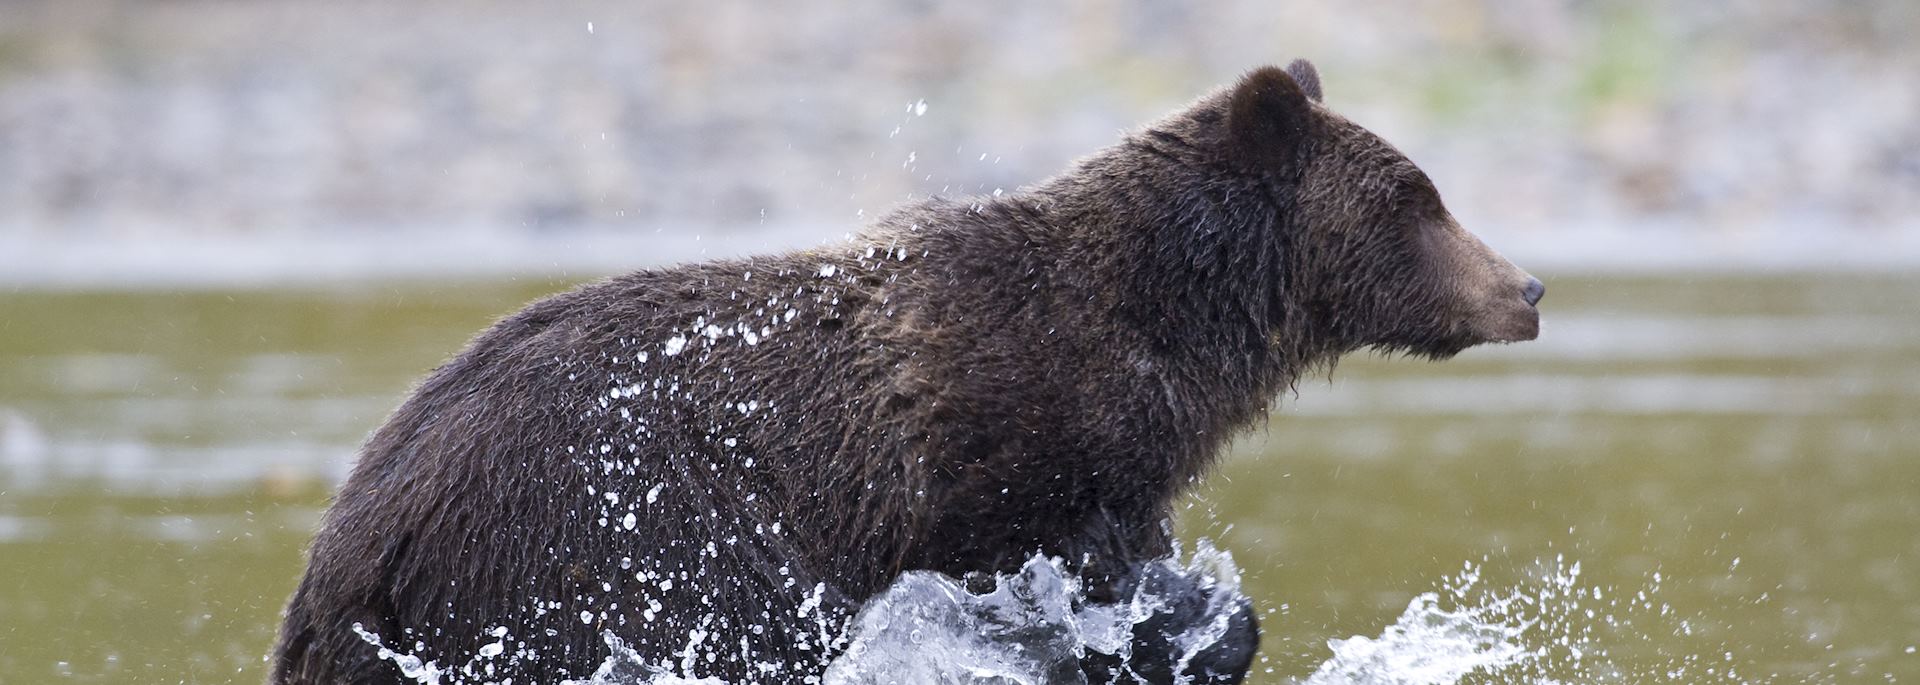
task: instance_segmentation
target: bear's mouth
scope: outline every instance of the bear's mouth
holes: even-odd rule
[[[1387,356],[1402,355],[1433,361],[1444,361],[1471,347],[1491,341],[1474,334],[1463,321],[1439,333],[1408,331],[1396,336],[1364,345],[1365,349]]]
[[[1435,361],[1442,361],[1453,357],[1467,349],[1484,344],[1504,344],[1534,340],[1538,337],[1539,325],[1538,313],[1534,306],[1522,304],[1503,311],[1464,316],[1451,321],[1451,325],[1443,325],[1438,332],[1408,331],[1400,335],[1366,345],[1370,349],[1385,354],[1403,354]]]
[[[1469,323],[1469,327],[1483,343],[1509,343],[1529,341],[1537,339],[1539,332],[1539,312],[1533,304],[1522,303],[1518,306],[1503,307],[1501,311],[1491,316],[1479,317]]]

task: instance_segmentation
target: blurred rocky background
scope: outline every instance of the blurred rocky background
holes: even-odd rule
[[[305,258],[375,263],[402,270],[438,259],[608,266],[674,257],[699,240],[792,244],[839,235],[910,196],[993,192],[1031,182],[1256,65],[1309,56],[1321,67],[1330,105],[1396,142],[1433,175],[1463,223],[1519,243],[1578,244],[1580,234],[1628,231],[1634,243],[1691,235],[1685,246],[1793,235],[1790,244],[1915,245],[1920,218],[1920,4],[1909,0],[1700,2],[1532,0],[1421,0],[1405,3],[1131,0],[929,2],[924,0],[635,2],[301,2],[262,0],[0,0],[0,272],[18,280],[76,278],[124,267],[202,272],[232,261],[297,272]],[[590,236],[611,237],[620,250],[584,249]]]

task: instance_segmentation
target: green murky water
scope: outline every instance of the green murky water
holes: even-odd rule
[[[1920,677],[1920,276],[1752,277],[1693,280],[1642,277],[1551,280],[1542,341],[1470,352],[1447,364],[1358,358],[1342,364],[1332,383],[1310,378],[1223,464],[1181,521],[1188,534],[1214,537],[1236,554],[1251,593],[1268,608],[1263,683],[1303,677],[1328,656],[1327,640],[1380,633],[1413,598],[1471,562],[1484,565],[1485,584],[1519,583],[1554,558],[1581,563],[1584,584],[1608,593],[1592,618],[1573,608],[1585,645],[1621,668],[1620,682],[1701,682],[1731,666],[1745,679],[1785,682],[1906,682]],[[302,546],[354,446],[417,378],[490,320],[564,283],[370,285],[320,291],[0,293],[0,683],[78,682],[167,683],[259,682],[278,610],[300,571]],[[1644,590],[1652,600],[1613,604]]]

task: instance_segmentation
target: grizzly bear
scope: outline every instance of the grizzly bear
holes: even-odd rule
[[[1090,601],[1110,601],[1143,562],[1168,555],[1170,503],[1206,472],[1229,439],[1301,375],[1362,348],[1442,359],[1476,344],[1534,339],[1542,285],[1456,224],[1427,176],[1391,145],[1323,106],[1319,79],[1307,62],[1261,68],[1032,187],[1001,196],[917,201],[892,212],[845,245],[629,273],[536,302],[491,327],[426,379],[367,442],[325,518],[271,658],[272,683],[554,682],[591,676],[615,637],[662,672],[734,683],[813,683],[836,653],[850,612],[904,571],[926,569],[960,577],[1013,571],[1036,553],[1058,558],[1084,579]],[[1184,664],[1189,679],[1236,683],[1244,674],[1258,637],[1249,606],[1219,650]],[[1153,635],[1141,635],[1138,670],[1088,655],[1094,680],[1176,677],[1150,665]]]

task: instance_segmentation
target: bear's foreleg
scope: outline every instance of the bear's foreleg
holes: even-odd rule
[[[1198,579],[1161,563],[1141,564],[1136,575],[1125,582],[1158,598],[1160,604],[1147,619],[1134,625],[1131,647],[1125,658],[1091,651],[1080,662],[1090,684],[1164,684],[1176,682],[1175,672],[1185,677],[1183,682],[1199,685],[1231,685],[1243,682],[1257,651],[1259,639],[1258,621],[1251,601],[1244,596],[1232,598],[1233,606],[1224,614],[1225,631],[1192,654],[1192,642],[1208,631],[1205,623],[1224,619],[1220,614],[1209,610],[1217,588],[1202,587]]]
[[[1258,648],[1260,630],[1252,602],[1246,597],[1232,598],[1233,606],[1225,615],[1225,631],[1188,658],[1192,640],[1204,631],[1202,623],[1223,619],[1218,612],[1208,611],[1218,587],[1204,587],[1199,577],[1188,575],[1158,561],[1172,555],[1171,529],[1166,517],[1126,521],[1102,511],[1079,538],[1068,559],[1077,565],[1086,584],[1088,601],[1098,604],[1130,603],[1137,595],[1146,594],[1159,598],[1159,608],[1145,620],[1134,625],[1131,649],[1126,657],[1090,652],[1082,659],[1082,669],[1092,685],[1176,683],[1176,671],[1194,685],[1231,685],[1243,682]]]

